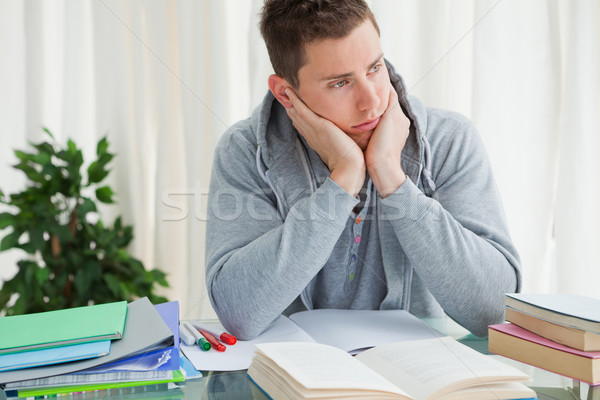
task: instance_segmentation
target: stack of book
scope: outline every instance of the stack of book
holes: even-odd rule
[[[583,296],[568,294],[519,294],[507,294],[505,298],[507,323],[489,326],[489,351],[518,361],[593,385],[600,385],[600,300]]]
[[[179,338],[178,328],[179,320],[179,307],[176,301],[153,306],[146,297],[130,303],[120,302],[0,318],[0,384],[8,398],[43,396],[152,385],[166,384],[184,380],[184,375],[180,367]]]

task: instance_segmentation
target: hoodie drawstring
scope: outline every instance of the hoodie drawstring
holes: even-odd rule
[[[424,149],[424,166],[422,171],[424,182],[431,191],[432,193],[437,188],[432,178],[431,169],[431,152],[430,145],[426,137],[422,136],[422,141]],[[408,311],[410,310],[411,290],[414,270],[411,262],[409,262],[406,269],[405,280],[405,289],[403,295],[402,308]]]
[[[259,174],[263,180],[270,188],[274,194],[276,198],[278,211],[282,219],[285,220],[284,210],[279,195],[271,181],[268,176],[268,172],[263,169],[262,163],[261,150],[261,145],[257,146],[256,159],[256,163]]]
[[[422,138],[422,142],[424,146],[424,167],[422,172],[424,179],[425,177],[425,182],[431,191],[435,191],[436,187],[431,175],[431,154],[430,145],[426,137],[424,135]]]

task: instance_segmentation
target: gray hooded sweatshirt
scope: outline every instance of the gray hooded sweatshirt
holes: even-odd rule
[[[501,322],[504,316],[503,293],[519,291],[521,277],[518,254],[510,238],[500,199],[485,150],[478,134],[469,120],[453,112],[425,107],[419,100],[407,94],[400,77],[388,63],[389,74],[403,110],[411,121],[410,133],[402,153],[401,165],[408,178],[395,192],[385,198],[380,197],[368,176],[358,199],[353,197],[329,178],[329,169],[294,128],[284,109],[270,92],[249,118],[234,125],[223,135],[215,151],[209,195],[206,249],[206,282],[211,303],[225,328],[242,339],[254,338],[268,327],[279,315],[312,308],[360,309],[405,309],[420,317],[449,316],[476,335],[487,336],[487,325]]]

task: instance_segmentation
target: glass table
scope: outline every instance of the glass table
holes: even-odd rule
[[[245,370],[224,372],[202,371],[204,377],[177,384],[150,385],[141,387],[124,389],[116,389],[76,394],[60,397],[68,399],[144,399],[148,400],[195,399],[228,400],[241,400],[252,399],[261,400],[269,398],[248,378]],[[535,390],[540,400],[600,400],[600,386],[593,387],[553,373],[496,355],[489,355],[499,360],[512,365],[528,374],[533,380],[527,384]],[[437,330],[457,339],[466,345],[487,355],[487,339],[478,338],[470,334],[463,328],[448,318],[443,319],[424,319],[424,321]],[[6,399],[4,393],[0,390],[0,400]]]

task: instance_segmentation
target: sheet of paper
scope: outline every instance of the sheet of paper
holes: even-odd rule
[[[257,338],[249,341],[240,341],[239,339],[235,345],[226,345],[226,352],[218,352],[213,349],[206,351],[201,350],[198,346],[187,346],[181,342],[181,349],[185,355],[192,363],[196,369],[203,371],[224,371],[243,370],[248,368],[251,362],[257,343],[278,342],[294,341],[301,342],[315,342],[310,336],[285,316],[280,316],[269,329],[268,329]],[[219,334],[225,331],[223,327],[218,321],[213,322],[191,321],[197,323],[210,332]]]
[[[354,354],[368,348],[384,344],[402,341],[425,339],[444,336],[413,315],[404,310],[344,310],[320,309],[295,313],[289,318],[310,335],[316,342],[330,345]]]

